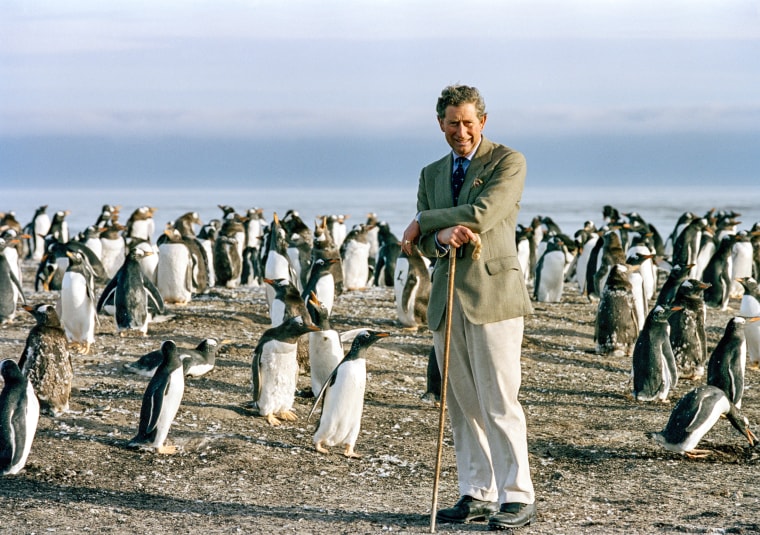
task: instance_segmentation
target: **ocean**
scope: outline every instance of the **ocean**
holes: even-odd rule
[[[416,212],[416,185],[408,188],[386,188],[286,189],[280,188],[256,189],[196,189],[179,192],[166,189],[97,189],[67,190],[3,188],[0,212],[14,211],[18,221],[23,225],[29,222],[38,206],[47,204],[50,215],[59,210],[69,210],[67,218],[72,235],[95,223],[103,204],[121,205],[121,221],[125,222],[137,207],[146,205],[158,208],[155,215],[157,232],[162,232],[164,224],[189,211],[197,211],[203,222],[222,216],[219,204],[230,205],[242,214],[252,207],[263,208],[266,219],[270,221],[274,212],[281,216],[293,208],[308,225],[320,215],[347,214],[349,227],[365,221],[368,213],[372,212],[389,224],[393,232],[400,238],[405,228]],[[661,186],[644,188],[583,186],[575,187],[532,187],[529,183],[523,194],[519,222],[527,226],[535,215],[549,216],[570,236],[588,220],[600,223],[602,219],[602,207],[608,203],[622,212],[636,211],[664,236],[671,232],[679,216],[687,210],[702,215],[712,208],[740,212],[740,229],[747,229],[760,220],[760,186],[748,187]]]

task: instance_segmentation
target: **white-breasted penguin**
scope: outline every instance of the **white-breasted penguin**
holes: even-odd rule
[[[712,352],[707,367],[707,383],[723,390],[731,401],[740,409],[744,392],[747,348],[744,332],[745,325],[748,320],[741,317],[733,317],[727,324],[723,335]]]
[[[100,238],[102,249],[100,258],[108,277],[112,278],[123,264],[126,257],[127,251],[126,241],[120,232],[126,228],[117,222],[113,222],[112,224],[106,227],[100,234]]]
[[[395,265],[401,252],[401,248],[399,240],[392,232],[388,223],[383,221],[377,223],[376,228],[377,228],[378,250],[376,256],[374,271],[374,286],[394,286]]]
[[[184,373],[186,377],[198,378],[210,372],[215,366],[216,355],[221,345],[216,339],[208,338],[202,341],[194,348],[177,347],[177,354],[182,363]],[[163,360],[163,351],[159,348],[143,355],[133,363],[124,364],[124,370],[146,377],[152,377]],[[224,340],[222,344],[228,342]]]
[[[40,304],[33,306],[27,305],[23,307],[35,318],[36,324],[29,332],[18,365],[25,377],[32,383],[42,411],[56,417],[68,410],[73,378],[73,368],[66,335],[54,306],[47,304]]]
[[[176,452],[176,447],[165,445],[169,430],[181,403],[185,387],[183,366],[179,358],[176,344],[171,340],[167,340],[162,343],[161,349],[163,357],[162,361],[148,384],[143,396],[138,431],[128,444],[129,447],[154,449],[159,453],[171,454]]]
[[[544,302],[557,303],[561,301],[564,287],[564,272],[566,264],[566,251],[563,242],[558,236],[550,235],[546,243],[546,248],[536,264],[534,291],[534,299],[539,302]]]
[[[10,475],[18,473],[25,465],[35,436],[39,417],[39,403],[33,389],[31,382],[24,377],[16,363],[10,359],[5,359],[0,364],[0,373],[4,381],[3,388],[0,394],[0,475]]]
[[[669,340],[669,328],[668,318],[677,308],[657,305],[650,312],[636,342],[632,357],[632,381],[633,385],[632,394],[635,401],[666,401],[670,390],[676,386],[678,381],[678,370]]]
[[[94,336],[97,319],[94,283],[95,278],[89,263],[80,251],[67,251],[69,264],[63,278],[59,299],[59,315],[71,347],[80,354],[89,354],[91,345],[94,341]]]
[[[49,216],[46,212],[48,205],[43,205],[37,208],[31,222],[24,229],[25,234],[29,235],[29,257],[34,261],[39,262],[42,258],[45,252],[45,237],[50,229],[51,221]]]
[[[322,410],[317,428],[313,438],[315,449],[321,453],[328,453],[327,446],[344,445],[343,455],[350,458],[361,458],[353,449],[360,431],[366,383],[366,350],[378,340],[387,337],[390,333],[365,330],[356,335],[349,351],[328,378],[321,392],[315,401],[309,416],[313,413],[320,401],[322,401]]]
[[[370,279],[369,264],[369,257],[370,245],[366,235],[369,229],[366,225],[360,224],[351,230],[343,242],[340,249],[341,253],[343,272],[343,281],[345,290],[360,290],[366,288]]]
[[[741,299],[744,292],[743,286],[739,281],[739,279],[753,276],[753,247],[747,232],[743,230],[736,234],[731,254],[731,276],[730,298]]]
[[[336,296],[334,272],[333,267],[341,262],[339,258],[320,258],[315,259],[312,263],[308,279],[301,295],[304,299],[308,299],[311,294],[315,294],[316,298],[327,310],[331,315]]]
[[[700,379],[704,374],[708,356],[706,334],[706,306],[702,296],[708,285],[696,279],[686,279],[678,289],[673,305],[680,308],[669,317],[671,347],[679,370],[679,377],[692,380]]]
[[[630,355],[636,341],[639,331],[635,312],[631,285],[628,279],[628,267],[623,264],[613,264],[606,278],[606,282],[599,301],[596,315],[594,340],[596,344],[596,353],[601,355],[626,356]]]
[[[744,288],[744,292],[740,306],[739,315],[748,318],[760,317],[760,289],[756,280],[751,277],[746,277],[739,280]],[[760,322],[755,321],[745,324],[745,338],[747,346],[747,367],[755,369],[760,368]]]
[[[9,261],[2,252],[5,248],[13,246],[13,244],[0,237],[0,324],[12,321],[16,316],[18,300],[20,296],[24,304],[26,303],[21,282],[15,273]]]
[[[164,314],[164,304],[163,299],[159,291],[152,281],[146,277],[141,268],[140,261],[144,256],[153,254],[151,250],[147,251],[137,247],[131,247],[123,264],[102,292],[97,305],[98,313],[105,304],[111,302],[115,306],[114,314],[117,332],[123,337],[130,332],[137,332],[144,336],[147,334],[148,325],[154,315]]]
[[[427,324],[427,310],[432,284],[429,269],[429,260],[421,255],[417,247],[412,247],[411,254],[401,253],[396,262],[396,268],[394,278],[394,295],[398,320],[405,328],[416,329]]]
[[[713,308],[718,308],[724,311],[728,308],[728,304],[730,299],[731,279],[731,252],[735,239],[735,235],[726,235],[719,244],[717,250],[708,263],[703,272],[702,280],[711,285],[705,292],[704,296],[707,306]]]
[[[329,311],[318,299],[316,294],[312,293],[307,305],[312,321],[320,330],[308,333],[310,380],[313,395],[318,396],[326,380],[344,357],[343,347],[338,332],[331,328],[329,321]]]
[[[282,420],[293,421],[297,418],[293,410],[299,366],[297,360],[297,340],[302,335],[319,329],[315,325],[305,322],[301,316],[296,316],[275,327],[271,328],[264,332],[253,352],[251,370],[253,401],[260,415],[264,417],[270,425],[279,425]]]
[[[693,458],[704,457],[709,454],[709,450],[697,450],[696,447],[705,434],[712,428],[722,415],[747,439],[751,447],[755,446],[757,439],[750,429],[747,419],[738,412],[738,408],[732,403],[721,389],[710,385],[701,385],[690,391],[679,400],[670,415],[668,422],[662,431],[650,435],[654,441],[669,451]]]
[[[295,286],[299,279],[292,265],[287,252],[288,242],[285,230],[281,224],[276,211],[269,229],[269,236],[267,242],[266,256],[264,262],[264,277],[272,280],[283,279],[290,280]],[[265,291],[268,305],[271,309],[272,301],[275,295],[275,290],[271,285],[267,285]]]
[[[179,232],[169,224],[164,233],[165,238],[158,243],[159,255],[159,262],[156,274],[156,285],[165,303],[184,305],[191,301],[193,293],[193,263],[191,253],[185,241]]]

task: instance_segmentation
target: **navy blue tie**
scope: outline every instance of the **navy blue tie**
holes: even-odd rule
[[[463,184],[465,179],[465,172],[463,164],[466,158],[462,157],[457,157],[455,161],[457,165],[452,176],[452,191],[453,203],[455,206],[458,204],[458,200],[461,190]]]

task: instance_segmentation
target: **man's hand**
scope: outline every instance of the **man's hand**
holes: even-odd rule
[[[403,252],[408,255],[411,255],[413,246],[418,242],[421,232],[420,226],[417,220],[415,218],[404,231],[401,246]]]
[[[437,235],[438,242],[442,245],[449,245],[450,247],[457,248],[470,242],[477,242],[479,238],[473,231],[466,227],[461,225],[457,225],[440,230]]]

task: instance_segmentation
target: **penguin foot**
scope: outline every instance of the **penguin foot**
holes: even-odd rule
[[[277,426],[281,424],[280,420],[272,413],[265,415],[265,418],[269,424],[273,426]]]
[[[315,450],[323,454],[328,454],[329,450],[323,446],[323,445],[322,441],[319,441],[315,443]]]
[[[291,410],[284,410],[286,411],[281,411],[278,415],[279,418],[286,421],[296,421],[297,419],[297,415]]]
[[[355,452],[352,444],[346,444],[345,447],[343,454],[345,457],[350,458],[360,459],[361,455]]]
[[[176,454],[177,450],[176,446],[172,445],[163,445],[156,448],[156,452],[159,454],[171,455]]]
[[[700,459],[708,457],[712,452],[712,450],[705,450],[695,449],[684,453],[685,456],[690,459]]]

